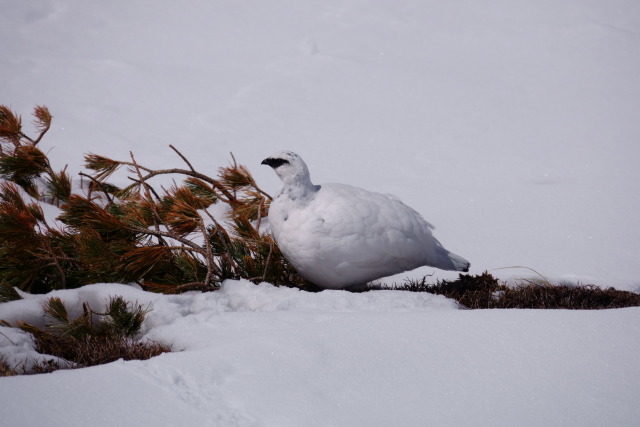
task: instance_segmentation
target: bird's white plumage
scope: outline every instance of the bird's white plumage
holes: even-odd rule
[[[323,288],[339,289],[361,286],[370,281],[426,265],[448,270],[468,271],[470,262],[446,250],[432,234],[432,226],[422,218],[420,214],[397,199],[393,197],[342,184],[312,185],[307,165],[297,154],[284,150],[262,161],[274,169],[283,182],[283,187],[271,203],[269,214],[269,221],[274,238],[284,256],[306,279]]]

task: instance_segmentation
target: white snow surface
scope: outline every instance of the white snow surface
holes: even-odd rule
[[[145,361],[118,362],[91,368],[33,376],[0,378],[0,398],[3,403],[2,426],[140,426],[144,425],[265,426],[478,426],[568,426],[635,425],[640,414],[636,401],[640,386],[639,332],[640,308],[599,311],[486,310],[482,311],[459,310],[454,302],[440,296],[394,291],[382,291],[359,294],[328,290],[318,294],[242,281],[226,281],[219,292],[170,296],[147,293],[125,285],[101,284],[55,293],[78,315],[83,300],[97,308],[105,305],[110,296],[121,295],[152,309],[144,328],[143,337],[173,345],[176,351]],[[24,300],[0,304],[0,318],[13,322],[21,319],[43,326],[40,304],[49,296],[29,296]],[[23,358],[30,348],[27,338],[0,334],[1,353],[7,357]]]
[[[46,104],[54,115],[53,128],[41,144],[56,167],[79,173],[86,152],[127,160],[131,149],[139,162],[154,167],[174,167],[181,161],[167,146],[174,143],[200,171],[211,174],[230,160],[229,152],[250,169],[260,186],[273,194],[281,183],[260,161],[285,146],[306,158],[317,182],[342,182],[398,197],[436,225],[438,238],[473,263],[471,274],[521,264],[554,280],[589,283],[640,291],[640,144],[640,36],[640,2],[633,0],[474,0],[308,0],[216,0],[160,1],[0,0],[0,101],[22,114],[26,125],[33,105]],[[315,294],[228,281],[220,293],[158,296],[121,285],[105,284],[55,293],[70,302],[103,302],[116,293],[152,306],[144,336],[172,344],[179,351],[146,361],[118,362],[94,368],[27,377],[0,378],[1,426],[109,426],[116,425],[291,426],[638,425],[640,376],[638,308],[606,311],[460,310],[443,298],[395,292],[352,294],[336,290]],[[39,295],[0,305],[0,320],[42,322]],[[3,326],[0,344],[4,357],[22,361],[35,356],[29,336]],[[503,278],[532,276],[528,270],[492,270]],[[414,276],[434,272],[428,268],[415,271]],[[451,278],[455,273],[436,273],[436,277]]]
[[[369,282],[424,266],[430,266],[445,270],[469,271],[469,262],[445,249],[432,233],[433,226],[424,220],[420,214],[394,197],[343,184],[334,183],[313,185],[308,167],[298,154],[284,150],[268,157],[262,163],[271,166],[284,184],[271,203],[268,216],[271,231],[279,248],[287,259],[304,278],[323,288],[336,289],[363,288]]]

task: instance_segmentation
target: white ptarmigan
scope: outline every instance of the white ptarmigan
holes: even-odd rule
[[[430,266],[445,270],[468,271],[470,264],[467,260],[446,250],[432,234],[433,226],[423,219],[419,213],[393,197],[342,184],[313,185],[305,162],[295,152],[283,151],[266,158],[262,163],[271,166],[283,182],[283,187],[271,203],[268,217],[273,237],[284,256],[304,278],[322,288],[333,289],[358,288],[373,280],[410,270],[422,266]]]

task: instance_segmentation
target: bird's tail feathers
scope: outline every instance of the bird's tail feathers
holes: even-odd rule
[[[435,266],[445,270],[468,272],[470,267],[470,262],[460,256],[455,254],[448,251],[442,247],[440,247],[438,253],[438,264],[440,264]]]
[[[460,256],[457,255],[452,253],[449,253],[449,257],[451,260],[454,266],[456,271],[467,272],[469,271],[470,266],[470,262]]]

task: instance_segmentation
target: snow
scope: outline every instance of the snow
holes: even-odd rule
[[[635,117],[640,109],[640,3],[633,0],[598,1],[454,0],[386,0],[158,1],[0,0],[0,90],[0,101],[26,117],[36,103],[49,106],[55,120],[42,144],[57,169],[68,163],[71,174],[81,171],[84,152],[127,160],[131,149],[140,163],[164,168],[181,162],[167,146],[175,144],[198,169],[211,175],[230,160],[229,151],[252,172],[260,186],[272,194],[280,187],[279,179],[259,162],[272,152],[289,147],[307,160],[317,182],[337,181],[397,196],[435,224],[437,237],[472,263],[472,274],[488,270],[503,278],[534,276],[528,269],[493,269],[519,265],[534,269],[553,281],[584,282],[639,291],[640,121]],[[30,377],[0,378],[4,425],[311,425],[636,425],[638,417],[638,309],[590,312],[546,311],[461,311],[439,298],[398,293],[352,294],[334,291],[311,294],[238,282],[213,295],[156,296],[116,284],[59,293],[71,301],[102,301],[115,292],[154,306],[144,335],[184,350],[143,362],[119,362],[94,368]],[[0,319],[38,322],[40,296],[0,305]],[[28,336],[2,327],[1,351],[21,360],[34,354]],[[415,271],[414,276],[434,272],[429,268]]]
[[[49,426],[78,425],[106,426],[119,425],[309,426],[538,425],[634,425],[640,412],[635,400],[639,390],[640,361],[637,357],[640,308],[603,311],[519,310],[460,311],[454,302],[441,296],[388,291],[353,294],[342,291],[327,291],[317,294],[243,281],[225,281],[220,292],[167,296],[147,293],[124,285],[102,284],[52,293],[80,312],[82,299],[98,307],[115,294],[152,308],[142,337],[170,344],[178,351],[146,361],[117,362],[93,368],[34,376],[1,378],[0,399],[6,404],[3,422],[13,426],[40,425],[45,416]],[[39,325],[36,314],[45,296],[31,296],[25,300],[0,304],[0,317],[11,322],[26,317]],[[24,347],[19,341],[15,347],[3,342],[2,352],[9,353]]]

